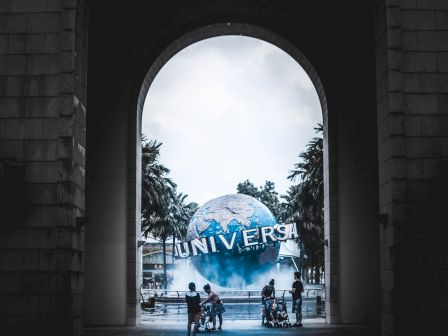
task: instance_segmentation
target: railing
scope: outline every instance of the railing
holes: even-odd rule
[[[146,296],[145,300],[150,297],[155,297],[157,302],[174,302],[182,300],[183,303],[185,295],[188,291],[157,289],[141,289],[142,296]],[[221,299],[227,302],[236,300],[240,302],[259,301],[261,297],[261,290],[243,290],[233,289],[231,290],[217,291]],[[302,297],[305,299],[311,299],[319,297],[324,300],[325,294],[325,289],[324,285],[306,285]],[[288,298],[290,289],[276,289],[276,297]],[[202,291],[198,291],[201,297],[207,297],[206,293]]]
[[[146,303],[151,297],[154,301],[154,306],[150,308],[145,308],[142,317],[148,319],[156,317],[161,319],[170,320],[176,319],[183,320],[186,313],[185,293],[188,291],[182,291],[158,289],[141,289],[142,299]],[[248,319],[252,320],[261,318],[261,290],[226,290],[224,291],[216,291],[226,307],[226,319],[235,320],[241,320]],[[325,317],[325,289],[324,285],[316,285],[305,285],[304,293],[302,294],[303,300],[302,310],[304,318],[318,318]],[[290,314],[292,306],[292,298],[289,289],[276,289],[276,296],[285,300]],[[204,300],[207,296],[206,292],[200,291],[201,300]]]

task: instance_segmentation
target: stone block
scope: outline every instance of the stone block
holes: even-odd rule
[[[7,96],[7,76],[0,76],[0,96]]]
[[[73,207],[71,203],[69,203],[65,205],[61,204],[58,208],[57,212],[58,220],[58,225],[61,226],[68,226],[72,227],[75,226],[76,222],[75,215],[73,211]]]
[[[58,119],[54,118],[48,118],[46,119],[42,119],[42,138],[45,139],[57,139],[58,137],[58,130],[57,126],[58,122]]]
[[[57,188],[57,184],[49,183],[45,184],[41,183],[42,184],[35,184],[27,185],[28,195],[33,204],[44,205],[55,205],[57,201],[58,197]]]
[[[5,303],[5,308],[8,313],[8,315],[24,317],[31,317],[37,315],[39,312],[39,303],[37,295],[32,295],[18,294],[16,295],[12,295],[8,296],[8,300]],[[15,327],[14,330],[18,330]],[[24,335],[23,333],[18,335]]]
[[[10,0],[10,11],[13,12],[22,12],[26,13],[33,12],[42,12],[46,11],[47,7],[47,1],[45,0]]]
[[[44,272],[56,272],[57,268],[57,264],[56,255],[57,251],[55,250],[43,250],[39,252],[39,271]]]
[[[55,299],[54,301],[53,295],[39,295],[39,310],[40,314],[47,314],[53,312],[54,312],[55,308]]]
[[[6,80],[6,94],[3,95],[12,96],[18,96],[22,95],[23,91],[22,84],[22,76],[4,76],[6,77],[2,77]],[[3,110],[3,107],[0,107],[1,110]]]
[[[402,28],[406,30],[434,30],[436,25],[435,12],[433,11],[409,10],[402,10],[400,13]]]
[[[60,83],[59,79],[59,75],[47,75],[49,76],[44,76],[44,95],[49,96],[58,96],[59,94],[59,87]]]
[[[437,114],[439,110],[438,103],[438,94],[427,93],[429,94],[404,94],[404,106],[406,114],[416,114],[420,115],[429,114]]]
[[[403,59],[403,71],[408,72],[437,72],[437,53],[433,52],[405,52]]]
[[[0,55],[0,75],[10,75],[25,74],[26,58],[24,55]]]
[[[29,294],[44,294],[52,292],[52,279],[50,274],[40,273],[27,273],[22,275],[21,284],[22,292]]]
[[[53,118],[58,117],[59,113],[59,101],[58,97],[30,97],[26,99],[25,105],[26,115],[30,117],[46,117]]]
[[[438,157],[440,154],[440,143],[438,137],[407,137],[406,140],[407,154],[409,158],[427,158]]]
[[[438,110],[440,114],[448,114],[448,94],[442,94],[438,95],[439,106],[439,110]]]
[[[59,13],[33,13],[28,15],[28,27],[27,31],[30,33],[55,33],[60,32],[61,28],[60,26]]]
[[[448,30],[448,11],[445,11],[439,10],[435,12],[436,25],[436,29],[439,30]]]
[[[403,91],[409,93],[418,92],[420,91],[420,87],[419,74],[415,73],[404,73],[402,74],[403,82],[402,87]]]
[[[61,182],[57,184],[57,204],[62,205],[69,205],[73,204],[74,192],[74,188],[72,183],[68,182],[64,182],[64,183]]]
[[[26,69],[28,74],[37,75],[43,74],[46,75],[54,75],[59,73],[59,55],[55,54],[49,54],[45,55],[27,55]]]
[[[440,115],[439,118],[439,125],[438,123],[439,129],[439,134],[442,136],[448,136],[448,115]]]
[[[40,213],[42,225],[47,227],[51,226],[55,226],[59,223],[57,223],[58,217],[58,207],[54,205],[51,205],[47,206],[40,206]]]
[[[24,119],[22,120],[23,124],[23,139],[42,139],[43,137],[43,119],[38,118],[40,119]]]
[[[6,33],[10,34],[19,33],[26,33],[27,27],[27,14],[17,13],[5,13],[0,15],[0,33]]]
[[[74,9],[66,9],[62,12],[61,17],[61,28],[64,30],[74,30],[76,29],[76,25],[77,9],[73,8]]]
[[[418,31],[419,50],[438,51],[448,51],[448,31]]]
[[[25,52],[28,54],[55,54],[59,52],[59,34],[29,34],[26,39],[25,46]]]
[[[24,116],[24,108],[25,106],[24,101],[22,98],[16,97],[12,98],[8,97],[1,97],[0,100],[0,114],[2,118],[19,118]]]
[[[23,140],[19,139],[11,140],[1,139],[0,142],[0,156],[4,158],[15,158],[18,160],[22,160],[23,158]],[[2,130],[0,126],[1,135],[2,134],[4,134],[4,130]],[[1,119],[0,121],[0,125],[2,123]]]
[[[434,9],[439,10],[444,9],[448,9],[448,3],[444,0],[417,0],[417,5],[419,9]]]
[[[67,137],[63,138],[58,139],[58,158],[61,159],[72,159],[73,157],[73,153],[74,141],[72,137]]]
[[[23,156],[24,160],[47,161],[53,161],[57,159],[57,140],[25,140],[23,144]]]
[[[9,37],[9,49],[8,47],[9,54],[24,54],[25,48],[25,43],[27,35],[25,34],[11,34]]]
[[[83,188],[85,187],[85,168],[82,167],[78,165],[76,165],[73,169],[73,181],[78,187]]]
[[[9,40],[8,35],[4,34],[0,35],[0,54],[8,54],[9,44]]]
[[[13,250],[11,251],[5,251],[3,255],[3,270],[8,272],[9,271],[13,272],[32,271],[37,271],[39,267],[39,255],[38,251],[32,250]]]
[[[414,51],[419,50],[419,45],[418,32],[416,31],[403,31],[402,34],[402,49],[405,50],[409,51],[416,50]]]
[[[439,159],[431,159],[429,160],[424,160],[422,161],[423,171],[423,178],[428,179],[433,179],[439,176],[440,172],[440,166]]]
[[[60,87],[61,93],[65,94],[69,94],[75,92],[75,79],[73,74],[71,73],[62,73],[60,77]]]
[[[76,49],[76,32],[74,31],[62,31],[60,35],[60,45],[61,51],[72,51]]]
[[[61,116],[58,120],[58,135],[61,137],[68,137],[73,136],[74,126],[74,120],[72,116],[66,117]]]
[[[58,175],[58,181],[64,182],[65,181],[71,181],[73,178],[73,163],[71,159],[62,159],[58,160],[58,171],[57,169]]]
[[[423,73],[419,75],[420,79],[420,90],[423,92],[436,93],[434,92],[441,93],[448,93],[448,73]]]
[[[440,72],[448,72],[448,52],[438,52],[437,55],[437,70]]]
[[[417,8],[417,0],[401,0],[400,3],[400,7],[404,9],[412,9]]]
[[[16,272],[0,272],[0,293],[5,294],[19,293],[20,291],[20,273]]]
[[[41,75],[36,75],[38,76],[21,76],[22,84],[23,95],[30,96],[30,97],[35,96],[42,96],[43,94],[43,79]]]
[[[423,167],[422,160],[420,159],[408,159],[407,162],[407,168],[406,177],[410,179],[419,179],[423,178]]]
[[[47,162],[26,162],[26,181],[29,183],[57,183],[57,161],[49,161]]]
[[[434,136],[439,134],[439,122],[440,120],[438,115],[426,115],[421,117],[421,123],[422,135],[425,136]]]
[[[4,138],[9,139],[23,139],[25,135],[25,120],[23,119],[5,119],[3,120],[4,124],[4,132],[3,134]]]
[[[82,188],[75,184],[73,184],[74,192],[73,204],[77,207],[81,209],[84,209],[85,207],[85,201],[84,186],[82,186]]]
[[[73,154],[73,158],[77,164],[81,166],[81,167],[85,167],[86,154],[86,150],[83,146],[78,143],[75,143],[74,148]]]

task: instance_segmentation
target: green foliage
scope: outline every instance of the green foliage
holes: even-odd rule
[[[141,230],[145,237],[151,236],[162,240],[164,262],[164,277],[166,280],[166,241],[169,237],[173,237],[173,246],[176,238],[181,239],[186,235],[188,225],[194,213],[199,205],[193,202],[185,204],[185,200],[188,195],[177,192],[175,183],[168,177],[169,169],[159,163],[160,151],[161,144],[155,140],[149,141],[142,135],[142,202],[141,206],[142,212]]]
[[[278,194],[275,190],[275,183],[271,181],[267,180],[263,186],[256,187],[253,183],[248,180],[244,180],[246,181],[238,183],[237,188],[237,193],[241,194],[245,194],[253,197],[263,203],[273,214],[277,221],[279,221],[280,211],[280,203],[279,199]]]
[[[290,187],[286,195],[280,196],[285,200],[281,206],[282,212],[281,217],[284,222],[291,223],[296,223],[299,234],[298,242],[301,246],[301,250],[306,257],[306,267],[324,267],[324,215],[323,164],[323,140],[321,136],[315,137],[309,142],[305,151],[299,154],[299,161],[295,164],[293,169],[288,177],[291,181],[299,180],[297,185]],[[320,123],[315,129],[317,134],[322,134],[323,128]]]

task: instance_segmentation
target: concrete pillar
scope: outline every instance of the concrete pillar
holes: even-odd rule
[[[85,154],[86,81],[87,65],[87,30],[88,15],[84,1],[46,0],[26,1],[2,1],[0,8],[0,110],[0,158],[2,207],[0,225],[0,332],[6,335],[78,335],[82,334],[83,252],[83,237]],[[11,178],[16,183],[10,184]]]

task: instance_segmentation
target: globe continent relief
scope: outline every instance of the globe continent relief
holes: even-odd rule
[[[276,262],[279,251],[279,242],[267,245],[244,248],[241,231],[266,226],[274,226],[276,222],[275,217],[265,205],[253,197],[242,194],[230,194],[213,199],[207,202],[197,210],[189,224],[186,240],[214,236],[221,234],[230,242],[233,233],[237,232],[233,250],[227,250],[219,239],[215,240],[219,252],[199,255],[191,257],[193,265],[202,276],[211,282],[223,287],[234,288],[242,288],[255,282],[260,275],[268,271]]]

